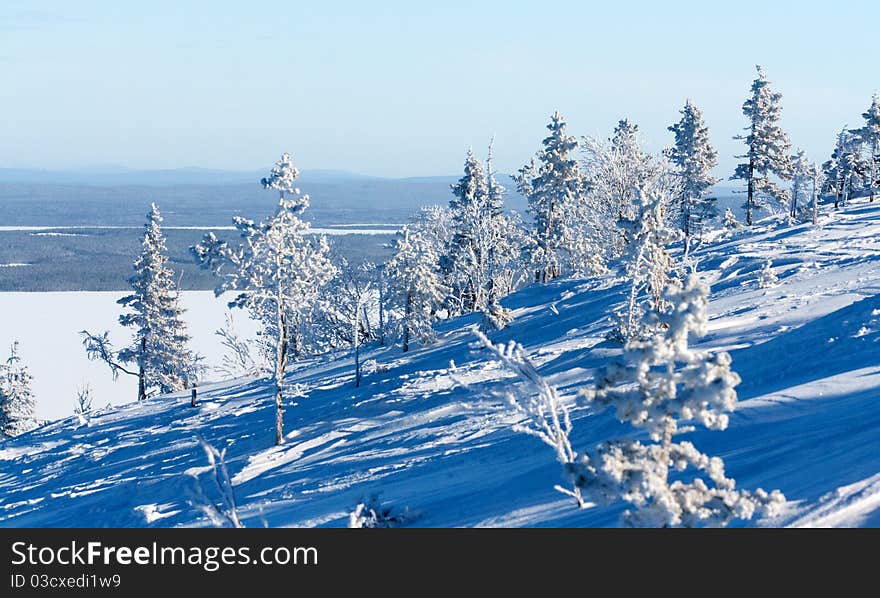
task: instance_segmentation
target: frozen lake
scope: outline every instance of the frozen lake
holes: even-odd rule
[[[121,292],[10,292],[0,293],[0,358],[6,360],[11,342],[19,340],[21,358],[33,375],[33,388],[37,402],[37,418],[56,419],[72,415],[77,387],[87,382],[92,388],[94,408],[125,403],[136,399],[137,381],[135,377],[123,374],[114,382],[106,364],[88,361],[81,342],[80,331],[86,329],[95,334],[108,329],[115,346],[122,347],[131,339],[131,330],[118,325],[118,317],[123,309],[115,302],[125,294]],[[205,356],[206,365],[212,369],[220,363],[224,350],[214,332],[223,327],[227,311],[225,297],[215,298],[212,291],[188,291],[182,293],[182,301],[188,311],[185,315],[194,349]],[[236,326],[242,335],[253,335],[257,326],[240,310],[233,310]],[[209,370],[204,376],[206,380],[221,379],[220,375]]]

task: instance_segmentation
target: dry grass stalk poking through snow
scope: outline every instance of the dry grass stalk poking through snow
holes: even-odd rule
[[[569,437],[572,427],[568,408],[562,401],[556,389],[541,376],[521,345],[512,341],[507,344],[494,344],[481,332],[475,331],[482,344],[496,355],[507,368],[518,376],[523,384],[511,387],[505,396],[510,406],[524,417],[523,421],[515,426],[515,430],[534,436],[552,448],[570,480],[572,485],[571,489],[558,486],[554,487],[559,491],[574,498],[580,507],[586,506],[580,490],[573,476],[574,467],[578,457],[571,444]]]

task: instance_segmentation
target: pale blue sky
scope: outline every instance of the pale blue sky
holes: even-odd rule
[[[740,146],[730,139],[744,124],[740,109],[759,61],[784,99],[783,125],[814,161],[825,159],[842,124],[854,126],[880,84],[880,2],[778,2],[741,0],[710,7],[708,2],[509,2],[434,2],[428,7],[409,2],[176,1],[2,0],[0,7],[0,115],[0,167],[41,167],[53,169],[109,164],[140,168],[201,167],[248,170],[270,165],[281,151],[291,151],[301,168],[335,168],[382,176],[449,174],[459,172],[466,147],[473,144],[480,152],[495,133],[498,167],[505,172],[518,168],[537,149],[550,113],[559,108],[577,135],[607,135],[621,116],[637,121],[652,150],[669,144],[668,126],[688,96],[703,109],[721,158],[720,175],[728,176]]]

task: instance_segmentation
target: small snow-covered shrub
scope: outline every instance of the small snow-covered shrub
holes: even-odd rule
[[[729,354],[698,351],[688,347],[688,337],[706,334],[708,288],[692,273],[684,284],[672,280],[663,292],[660,304],[645,315],[645,327],[655,332],[646,340],[629,340],[621,357],[596,372],[594,387],[581,393],[588,406],[599,412],[612,409],[618,419],[647,434],[648,440],[623,438],[601,442],[591,450],[575,451],[570,440],[572,426],[568,410],[555,389],[540,375],[519,344],[494,345],[478,332],[479,339],[522,381],[507,393],[508,403],[525,418],[514,429],[537,437],[554,450],[572,487],[555,489],[575,498],[581,507],[589,503],[608,504],[621,500],[633,506],[624,513],[624,523],[633,526],[665,527],[726,526],[731,520],[777,515],[786,498],[779,492],[737,490],[734,480],[726,476],[722,459],[703,454],[689,441],[674,442],[674,436],[694,430],[697,424],[712,430],[725,430],[737,400],[735,389],[741,378],[730,368],[731,360]]]
[[[416,514],[407,508],[399,512],[394,508],[381,505],[377,495],[373,494],[367,500],[361,500],[349,516],[348,528],[390,528],[402,526],[416,519]]]
[[[481,328],[485,331],[500,330],[505,328],[509,323],[513,321],[513,317],[512,313],[509,309],[505,308],[497,301],[493,301],[484,307],[481,311],[483,316],[481,324]]]
[[[723,224],[724,228],[728,229],[733,230],[740,228],[741,226],[740,222],[736,218],[734,214],[730,208],[727,208],[723,216]]]
[[[361,365],[361,375],[365,377],[377,374],[386,373],[390,371],[390,365],[378,362],[374,359],[367,359]]]
[[[77,388],[76,405],[74,409],[74,413],[77,417],[80,424],[83,425],[90,425],[92,409],[92,395],[90,385],[87,383],[81,387]]]
[[[621,357],[596,373],[595,387],[583,393],[588,405],[597,410],[613,409],[618,419],[646,432],[650,443],[628,438],[600,443],[594,450],[583,453],[577,461],[575,475],[586,499],[606,504],[620,499],[634,506],[624,514],[624,522],[636,527],[705,526],[724,526],[734,519],[750,519],[755,515],[775,516],[786,499],[780,492],[737,490],[733,479],[726,477],[722,459],[701,453],[691,442],[674,442],[674,436],[694,430],[697,424],[711,430],[725,430],[728,424],[728,413],[735,408],[737,398],[735,388],[741,379],[730,367],[732,358],[725,352],[713,353],[694,350],[688,344],[689,335],[702,336],[706,332],[708,288],[692,274],[684,286],[674,280],[663,293],[668,309],[650,311],[647,318],[658,332],[651,340],[628,342]]]
[[[772,267],[772,261],[767,260],[757,274],[756,277],[757,284],[759,288],[770,288],[774,286],[778,283],[778,278]]]

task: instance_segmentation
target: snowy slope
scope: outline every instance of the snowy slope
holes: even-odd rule
[[[350,358],[318,359],[290,368],[289,381],[302,385],[302,396],[290,399],[286,413],[287,444],[274,448],[272,396],[266,380],[238,380],[201,388],[203,403],[194,410],[180,394],[102,411],[88,428],[69,418],[0,445],[0,526],[196,526],[208,523],[192,501],[199,475],[211,495],[197,434],[228,451],[228,461],[246,526],[340,526],[359,499],[379,492],[381,502],[416,512],[419,526],[604,526],[617,524],[620,508],[576,510],[573,502],[552,489],[561,476],[550,450],[533,438],[509,431],[513,418],[496,394],[510,375],[472,345],[474,316],[439,325],[439,343],[404,355],[397,348],[373,350],[367,357],[382,365],[355,390]],[[723,234],[695,254],[712,288],[710,332],[701,344],[731,351],[734,369],[741,375],[740,405],[727,432],[695,432],[690,438],[704,451],[725,458],[728,473],[743,487],[780,488],[792,503],[775,525],[880,527],[880,206],[855,202],[846,211],[824,217],[819,226],[788,226],[769,218],[748,231]],[[517,339],[531,352],[543,373],[570,398],[590,381],[592,370],[618,351],[604,339],[609,310],[622,299],[624,288],[612,279],[562,282],[523,290],[506,301],[517,317],[509,329],[493,334],[493,340]],[[574,409],[575,449],[627,431],[610,417]],[[771,258],[780,283],[769,290],[756,287],[756,271]]]

